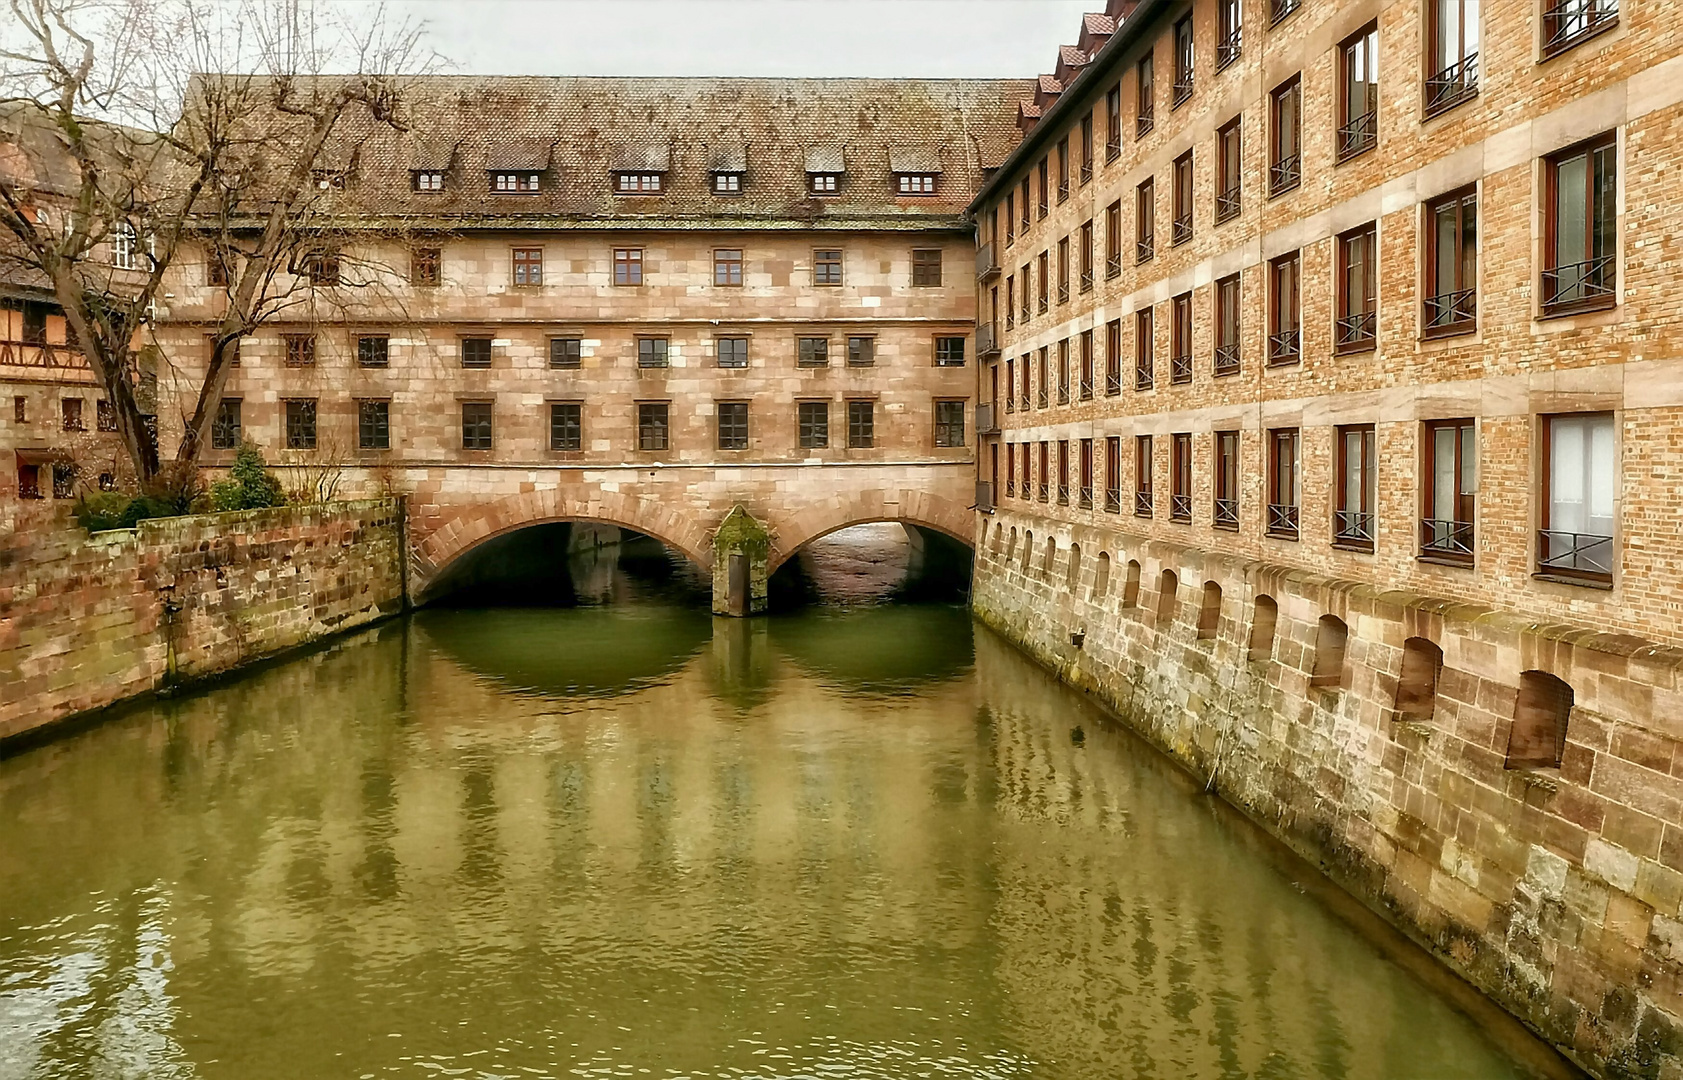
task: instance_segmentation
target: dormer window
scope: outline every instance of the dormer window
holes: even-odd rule
[[[833,172],[812,172],[808,174],[810,192],[814,194],[834,194],[838,192],[841,174]]]
[[[743,189],[744,175],[739,172],[714,172],[713,177],[713,190],[715,194],[740,194]]]
[[[540,189],[540,172],[535,170],[522,170],[520,171],[496,171],[491,174],[491,191],[499,193],[537,193]]]
[[[615,192],[622,194],[657,194],[663,191],[664,174],[659,172],[620,172],[615,174]]]
[[[344,190],[346,186],[346,176],[343,171],[318,169],[312,171],[312,180],[319,190]]]
[[[935,193],[936,179],[936,174],[930,173],[900,173],[897,178],[899,195],[931,195]]]
[[[444,172],[436,170],[417,170],[412,172],[412,190],[419,192],[441,192],[444,188]]]

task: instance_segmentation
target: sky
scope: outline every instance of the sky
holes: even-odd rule
[[[1103,10],[1104,0],[386,0],[390,15],[426,20],[431,45],[454,71],[465,74],[873,77],[1027,77],[1052,70],[1058,45],[1076,41],[1083,11]]]

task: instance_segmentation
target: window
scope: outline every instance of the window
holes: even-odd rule
[[[1300,277],[1300,260],[1297,251],[1269,262],[1270,290],[1270,332],[1268,352],[1268,362],[1271,366],[1296,364],[1301,358],[1299,281]]]
[[[1242,209],[1241,191],[1242,183],[1241,117],[1235,117],[1217,131],[1217,143],[1215,221],[1220,224],[1238,216]]]
[[[659,172],[619,172],[614,174],[614,187],[616,192],[622,194],[659,194],[663,189],[664,174]]]
[[[935,432],[935,446],[945,448],[955,448],[967,446],[965,434],[965,402],[961,400],[936,401],[934,406]]]
[[[412,284],[420,286],[438,286],[441,278],[441,249],[434,247],[419,247],[411,250],[410,269],[410,280]]]
[[[316,424],[317,404],[315,399],[290,399],[283,402],[285,445],[287,449],[314,449],[316,445]]]
[[[1089,438],[1080,440],[1079,449],[1079,474],[1078,503],[1081,508],[1090,509],[1093,504],[1093,440]]]
[[[1377,116],[1378,98],[1377,75],[1377,24],[1371,24],[1340,45],[1340,124],[1337,134],[1337,160],[1343,161],[1372,149],[1377,145]]]
[[[1219,376],[1237,374],[1241,369],[1241,347],[1240,343],[1241,317],[1241,275],[1234,274],[1217,281],[1215,289],[1215,334],[1213,374]]]
[[[1542,276],[1542,306],[1545,314],[1560,314],[1613,306],[1616,301],[1616,140],[1613,132],[1545,159],[1545,266]]]
[[[1429,421],[1424,425],[1424,514],[1421,524],[1421,556],[1467,564],[1473,561],[1475,534],[1474,519],[1476,484],[1476,440],[1474,420],[1468,419]]]
[[[1271,92],[1270,103],[1272,144],[1269,178],[1269,191],[1271,198],[1297,188],[1301,182],[1301,80],[1295,76]]]
[[[1122,385],[1121,360],[1121,340],[1122,326],[1120,318],[1106,324],[1105,350],[1105,367],[1106,373],[1105,396],[1115,396],[1120,394]]]
[[[1154,122],[1154,67],[1153,56],[1149,51],[1139,59],[1136,70],[1137,93],[1136,104],[1136,139],[1142,138],[1152,130]]]
[[[1269,0],[1270,20],[1272,24],[1276,24],[1297,10],[1301,4],[1301,0]]]
[[[582,404],[577,402],[556,402],[550,404],[550,447],[551,451],[576,452],[582,450]]]
[[[1336,459],[1337,483],[1333,541],[1335,546],[1370,552],[1374,550],[1376,534],[1375,518],[1376,504],[1376,435],[1372,424],[1336,428],[1337,448]]]
[[[940,336],[935,339],[935,366],[957,367],[965,365],[965,338],[961,336]]]
[[[1542,519],[1538,542],[1539,569],[1547,573],[1605,581],[1611,579],[1614,558],[1615,452],[1614,418],[1611,413],[1562,415],[1544,418],[1543,436],[1546,471],[1542,477]]]
[[[669,426],[669,402],[642,402],[637,404],[638,440],[638,450],[668,450]]]
[[[300,367],[314,365],[316,358],[316,341],[314,335],[302,334],[283,335],[285,367]]]
[[[1178,107],[1192,96],[1194,79],[1194,52],[1193,21],[1190,14],[1175,24],[1174,31],[1175,66],[1173,92],[1173,106]]]
[[[1037,406],[1042,409],[1049,407],[1050,403],[1049,352],[1049,347],[1043,347],[1039,350],[1038,359],[1038,383]]]
[[[717,447],[722,450],[742,450],[748,448],[748,402],[719,402],[716,407]]]
[[[800,447],[810,449],[828,447],[829,401],[806,401],[797,403],[799,442]]]
[[[1049,266],[1050,255],[1048,251],[1044,251],[1039,254],[1037,267],[1038,303],[1038,311],[1044,315],[1049,309],[1049,285],[1050,281]]]
[[[390,448],[389,425],[389,400],[359,400],[358,405],[358,440],[359,450],[385,450]]]
[[[433,170],[413,170],[411,174],[412,182],[412,190],[418,192],[440,192],[444,190],[445,175],[443,171]]]
[[[116,269],[132,270],[137,269],[138,234],[134,227],[126,222],[117,222],[113,227],[110,234],[110,263]]]
[[[614,285],[619,286],[641,286],[644,282],[644,254],[641,248],[616,248],[613,252],[613,263]]]
[[[669,359],[669,339],[664,337],[642,337],[637,340],[638,356],[638,367],[643,369],[668,367]]]
[[[1135,438],[1136,446],[1135,511],[1136,516],[1149,517],[1153,514],[1152,468],[1152,435],[1140,435]]]
[[[465,337],[460,340],[461,364],[463,368],[489,368],[492,362],[492,338],[484,336],[482,337]]]
[[[1335,349],[1340,352],[1354,352],[1375,348],[1377,327],[1376,304],[1378,267],[1375,224],[1370,223],[1340,235],[1336,242],[1338,285],[1337,297],[1338,311],[1334,337]]]
[[[345,171],[333,169],[314,169],[311,173],[312,180],[319,190],[345,190],[347,182],[347,175]]]
[[[359,366],[367,368],[380,367],[387,367],[389,362],[389,337],[381,335],[370,335],[357,338],[357,357]]]
[[[1268,498],[1267,535],[1296,541],[1299,535],[1299,486],[1300,464],[1298,429],[1271,429],[1268,434]]]
[[[1192,152],[1188,151],[1173,162],[1172,227],[1171,244],[1178,245],[1190,241],[1193,236],[1193,161]]]
[[[1069,339],[1063,338],[1057,343],[1058,355],[1059,383],[1059,405],[1068,404],[1070,400],[1070,389],[1071,377]]]
[[[874,402],[867,400],[856,400],[847,402],[848,428],[848,448],[872,448],[874,437]]]
[[[513,286],[541,286],[543,282],[543,249],[523,247],[512,249]]]
[[[1070,499],[1069,479],[1070,451],[1069,442],[1066,440],[1057,442],[1057,503],[1061,506],[1068,506]]]
[[[57,462],[52,465],[52,473],[53,495],[54,499],[69,499],[75,497],[75,485],[78,471],[77,466],[71,463]]]
[[[1060,139],[1056,147],[1057,167],[1057,200],[1060,205],[1068,199],[1070,186],[1069,151],[1069,140],[1067,135]]]
[[[581,367],[582,359],[582,339],[574,337],[558,337],[549,339],[549,366],[553,369],[575,369]]]
[[[1192,437],[1190,433],[1176,433],[1171,435],[1171,496],[1169,517],[1172,522],[1190,523],[1192,519]]]
[[[1020,280],[1022,296],[1022,307],[1021,316],[1024,323],[1028,322],[1031,316],[1032,307],[1030,286],[1031,280],[1030,268],[1029,264],[1024,264],[1020,273]]]
[[[1619,0],[1544,0],[1543,25],[1543,57],[1549,58],[1560,54],[1616,25],[1619,17]]]
[[[1020,222],[1021,230],[1026,236],[1030,226],[1031,220],[1030,192],[1031,186],[1031,180],[1029,176],[1025,176],[1021,182],[1020,194],[1021,212]]]
[[[1005,243],[1008,248],[1014,242],[1016,227],[1015,202],[1015,192],[1008,192],[1005,197],[1005,213],[1004,211],[1006,234]]]
[[[1477,96],[1479,82],[1479,0],[1426,0],[1428,62],[1424,93],[1424,112],[1428,118]]]
[[[241,443],[241,398],[223,398],[219,400],[211,431],[211,449],[222,450],[236,449]]]
[[[61,427],[64,432],[80,432],[85,431],[85,423],[83,409],[84,403],[82,398],[61,398]]]
[[[44,498],[40,485],[40,465],[21,461],[18,464],[18,494],[20,499],[40,499]]]
[[[302,273],[311,285],[330,286],[339,284],[341,265],[338,253],[321,251],[305,255],[302,260]]]
[[[717,366],[721,368],[748,368],[748,355],[749,339],[744,337],[715,338],[715,353]]]
[[[1079,337],[1079,396],[1082,401],[1092,400],[1094,389],[1093,330],[1083,330]]]
[[[1239,526],[1239,473],[1240,433],[1236,431],[1219,431],[1214,434],[1214,495],[1212,524],[1217,528],[1236,530]]]
[[[1135,312],[1136,361],[1135,380],[1136,391],[1152,389],[1154,383],[1154,328],[1153,309],[1148,307]]]
[[[1059,240],[1057,249],[1058,253],[1058,300],[1060,304],[1068,302],[1070,297],[1069,260],[1070,237],[1066,236]]]
[[[214,287],[224,287],[228,285],[230,280],[230,261],[232,257],[227,251],[211,250],[206,252],[206,285]]]
[[[713,285],[718,286],[741,286],[743,282],[743,253],[741,249],[716,249],[713,254]]]
[[[897,173],[898,193],[902,195],[931,195],[935,193],[936,187],[936,174],[928,173]]]
[[[860,367],[874,365],[876,340],[874,336],[866,335],[854,335],[847,338],[847,365]]]
[[[1222,595],[1221,585],[1212,580],[1204,582],[1196,632],[1196,637],[1200,640],[1209,640],[1215,638],[1219,629],[1221,613]]]
[[[713,172],[712,177],[712,189],[715,194],[728,195],[740,194],[743,189],[744,174],[739,172]]]
[[[839,190],[840,173],[828,172],[815,172],[808,174],[809,184],[809,191],[813,194],[821,195],[836,194]]]
[[[1242,50],[1242,0],[1218,0],[1218,34],[1216,50],[1216,71],[1221,71],[1240,57]]]
[[[1136,192],[1136,264],[1143,264],[1154,257],[1154,181],[1149,178],[1138,185]]]
[[[1112,513],[1120,512],[1121,505],[1121,437],[1112,436],[1105,439],[1106,477],[1105,510]]]
[[[1119,200],[1107,206],[1105,222],[1106,266],[1107,279],[1119,276],[1122,268],[1121,243],[1121,204]]]
[[[1079,183],[1085,185],[1091,181],[1094,162],[1094,135],[1092,114],[1090,112],[1080,120],[1080,154]]]
[[[100,432],[117,432],[117,422],[115,410],[111,402],[105,399],[97,399],[96,404],[96,430]]]
[[[938,249],[913,249],[912,254],[912,285],[919,287],[937,287],[941,285],[942,275],[942,251]]]
[[[1080,290],[1084,293],[1091,291],[1094,281],[1094,234],[1093,223],[1090,219],[1082,223],[1079,233],[1079,276]]]
[[[1007,330],[1013,328],[1015,323],[1015,295],[1016,279],[1015,275],[1009,275],[1006,280],[1006,291],[1005,324]]]
[[[797,364],[802,367],[819,367],[828,365],[828,339],[823,337],[800,337],[797,342]]]
[[[1043,441],[1038,444],[1038,490],[1039,500],[1044,503],[1050,502],[1051,498],[1050,473],[1050,443]]]
[[[1467,187],[1426,204],[1425,270],[1426,278],[1422,317],[1424,335],[1429,337],[1468,332],[1475,328],[1477,311],[1477,192]]]
[[[1048,158],[1042,157],[1037,165],[1038,189],[1036,207],[1039,219],[1043,220],[1048,216],[1050,203],[1050,187]]]
[[[842,264],[842,251],[838,249],[821,249],[814,252],[813,275],[813,285],[818,286],[839,286],[843,283]]]
[[[492,403],[483,401],[461,403],[462,429],[462,446],[464,450],[488,450],[492,448]]]
[[[1175,296],[1171,302],[1172,323],[1171,328],[1171,384],[1189,384],[1193,377],[1192,346],[1192,294],[1188,292]]]
[[[1118,85],[1111,88],[1106,94],[1106,133],[1105,158],[1107,163],[1114,161],[1120,156],[1122,141],[1121,117],[1122,113],[1121,87]]]
[[[1534,670],[1522,673],[1515,701],[1515,707],[1504,764],[1504,768],[1558,768],[1563,755],[1570,716],[1576,698],[1571,686],[1553,675]]]
[[[27,397],[20,395],[14,396],[14,422],[18,424],[23,424],[27,422]]]

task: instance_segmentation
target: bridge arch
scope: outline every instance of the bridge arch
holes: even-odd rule
[[[894,522],[935,530],[970,548],[975,545],[975,522],[973,509],[966,503],[926,491],[902,488],[834,495],[815,502],[809,501],[790,513],[771,516],[768,523],[774,540],[767,572],[773,572],[806,545],[830,533],[856,525],[884,522]]]

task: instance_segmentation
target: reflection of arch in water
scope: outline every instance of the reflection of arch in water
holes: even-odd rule
[[[957,605],[893,605],[840,610],[812,610],[771,619],[769,625],[770,640],[784,655],[819,680],[844,691],[902,695],[927,684],[951,680],[971,670],[975,655],[969,611]]]
[[[704,645],[711,635],[711,617],[700,610],[651,604],[622,607],[510,609],[466,611],[428,609],[414,616],[423,637],[470,671],[515,691],[549,697],[601,698],[628,694],[662,682],[682,668]]]

